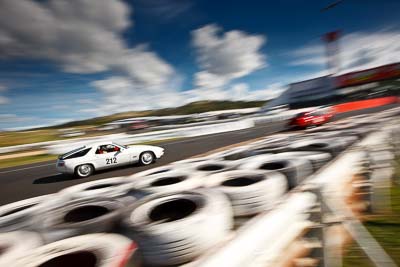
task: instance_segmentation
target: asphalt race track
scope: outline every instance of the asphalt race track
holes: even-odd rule
[[[151,168],[204,153],[215,149],[275,133],[281,131],[285,130],[287,122],[277,122],[248,129],[224,133],[203,136],[174,141],[158,144],[165,149],[165,155],[154,164],[147,166],[129,166],[97,173],[90,177],[81,179],[72,177],[57,173],[55,169],[55,162],[51,161],[3,169],[0,170],[0,205],[36,196],[54,193],[66,187],[84,182],[113,177],[129,175]],[[355,111],[338,115],[335,119],[339,119],[351,116],[375,112],[393,107],[393,105],[361,111]]]

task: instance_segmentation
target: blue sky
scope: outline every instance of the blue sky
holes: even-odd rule
[[[126,1],[112,0],[51,0],[45,1],[23,0],[5,0],[0,2],[0,129],[48,125],[125,111],[175,106],[194,101],[206,99],[257,100],[274,97],[284,90],[288,83],[325,74],[324,50],[320,35],[338,28],[341,32],[340,51],[342,72],[365,68],[400,61],[400,22],[398,18],[400,1],[345,0],[326,12],[320,10],[334,1],[273,1],[139,0]]]

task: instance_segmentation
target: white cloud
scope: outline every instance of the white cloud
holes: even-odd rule
[[[132,11],[127,4],[119,0],[98,0],[94,1],[80,0],[52,0],[39,2],[32,0],[3,0],[0,6],[0,48],[3,57],[19,57],[49,60],[59,64],[64,72],[79,73],[93,73],[105,71],[111,71],[129,77],[138,89],[147,89],[147,87],[160,86],[167,81],[174,73],[174,68],[164,61],[156,54],[150,51],[145,45],[129,48],[122,37],[122,33],[132,24],[129,18]]]
[[[0,114],[0,121],[1,123],[18,122],[22,122],[31,121],[31,120],[36,118],[32,117],[22,117],[15,114]]]
[[[4,104],[8,104],[10,102],[9,98],[8,98],[4,96],[0,96],[0,105]]]
[[[138,90],[137,84],[127,77],[121,76],[114,76],[106,79],[93,82],[92,86],[96,88],[103,93],[105,97],[105,101],[99,105],[94,106],[93,108],[81,110],[83,112],[92,113],[98,115],[102,115],[120,112],[136,110],[142,110],[177,106],[186,103],[184,96],[175,89],[178,88],[181,81],[179,79],[173,80],[162,88],[157,87],[153,87],[152,90]]]
[[[80,99],[76,100],[76,103],[81,104],[91,104],[95,103],[95,101],[91,99],[87,99],[83,98],[85,99]]]
[[[372,33],[366,32],[357,32],[345,35],[339,40],[339,61],[341,68],[341,73],[371,68],[400,61],[400,31],[381,31]],[[293,65],[322,66],[326,63],[324,45],[322,44],[317,45],[313,44],[296,50],[291,54],[295,59],[289,64]]]
[[[216,88],[225,85],[234,79],[245,76],[255,71],[266,66],[266,58],[260,51],[260,49],[267,39],[261,35],[250,35],[242,31],[234,30],[222,33],[222,29],[215,25],[211,24],[198,29],[192,32],[192,43],[196,50],[197,60],[201,69],[195,76],[195,83],[196,87],[207,88]]]
[[[226,89],[224,88],[201,88],[195,89],[188,91],[183,92],[185,99],[189,102],[204,100],[217,100],[250,101],[267,100],[275,98],[281,94],[286,88],[286,87],[279,83],[272,84],[266,88],[255,90],[250,90],[248,85],[245,83],[237,83]]]
[[[8,98],[4,96],[0,95],[0,105],[8,104],[10,102],[9,98]],[[0,93],[3,92],[7,91],[9,89],[5,86],[0,84]]]

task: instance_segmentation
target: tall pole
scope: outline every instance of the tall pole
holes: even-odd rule
[[[339,31],[331,31],[333,32],[326,33],[323,38],[325,42],[326,52],[326,62],[328,71],[330,75],[333,75],[339,72],[340,68],[339,51],[339,46],[338,41],[340,33]]]

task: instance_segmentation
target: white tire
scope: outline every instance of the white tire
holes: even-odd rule
[[[168,265],[181,264],[192,260],[211,248],[226,237],[233,225],[232,212],[229,201],[225,195],[215,190],[195,190],[175,194],[165,195],[153,195],[143,199],[133,206],[124,223],[128,236],[134,239],[138,244],[145,263],[151,265]]]
[[[253,153],[257,155],[264,154],[279,153],[288,151],[288,146],[289,146],[291,142],[290,141],[286,139],[287,140],[276,141],[278,142],[272,142],[264,144],[257,145],[251,146],[251,149]]]
[[[136,179],[133,183],[133,187],[142,191],[152,193],[169,193],[181,191],[185,191],[195,189],[202,185],[202,179],[199,175],[192,172],[184,171],[171,171],[167,172],[153,175],[145,176],[139,179]]]
[[[286,152],[277,154],[278,157],[300,158],[304,158],[309,160],[312,163],[314,171],[318,170],[320,168],[329,162],[332,158],[331,154],[327,153],[328,152],[312,151],[294,151],[292,152]]]
[[[127,177],[128,180],[133,181],[138,180],[136,179],[140,178],[151,175],[159,174],[167,172],[181,169],[181,168],[175,165],[170,165],[172,164],[168,165],[167,165],[154,168],[137,173]]]
[[[281,198],[286,193],[287,187],[286,177],[282,174],[278,172],[270,172],[255,170],[233,170],[212,175],[208,177],[205,182],[205,187],[213,188],[227,195],[231,202],[235,217],[242,216],[254,215],[272,208]]]
[[[240,164],[239,169],[248,170],[278,171],[285,175],[288,183],[288,188],[291,189],[295,187],[305,179],[313,173],[313,169],[312,165],[310,161],[306,159],[300,158],[280,157],[276,155],[270,155],[268,156],[262,155],[258,156],[255,156],[249,159],[241,165]]]
[[[123,236],[115,234],[89,234],[70,238],[45,245],[30,251],[26,251],[26,256],[19,259],[14,263],[13,267],[27,267],[48,266],[67,267],[71,266],[104,267],[109,267],[124,266],[130,259],[133,260],[136,255],[132,255],[136,249],[136,245],[129,239]]]
[[[36,226],[32,221],[32,218],[40,211],[43,206],[48,206],[50,201],[56,196],[54,195],[45,195],[42,196],[31,198],[4,205],[0,207],[0,232],[7,232],[19,230],[35,230]]]
[[[319,139],[307,140],[295,142],[289,146],[290,150],[293,151],[321,151],[330,153],[332,156],[336,156],[344,150],[347,146],[347,144],[339,138],[332,138],[330,139]]]
[[[184,168],[188,166],[188,165],[200,163],[212,159],[212,157],[208,157],[209,156],[205,157],[200,157],[190,158],[178,161],[171,163],[172,166],[182,167]]]
[[[93,199],[76,200],[68,202],[48,210],[44,210],[42,214],[37,214],[35,221],[40,228],[39,230],[47,243],[78,235],[111,231],[114,230],[122,216],[124,204],[119,201],[108,199],[101,199],[97,197]]]
[[[237,163],[249,157],[256,155],[256,153],[252,151],[252,146],[244,146],[236,148],[210,155],[214,160],[225,161],[229,161]]]
[[[81,199],[97,197],[111,198],[123,196],[130,189],[127,186],[131,181],[125,177],[115,177],[113,178],[109,178],[78,184],[64,189],[59,192],[60,195],[69,199]]]
[[[223,161],[214,160],[211,160],[194,164],[190,166],[188,166],[188,171],[192,171],[197,172],[202,175],[209,175],[209,174],[221,172],[231,170],[236,168],[238,164],[237,164],[233,162]]]
[[[4,233],[0,234],[0,248],[2,249],[0,253],[0,266],[14,266],[16,260],[18,260],[29,251],[30,251],[44,244],[39,234],[33,232],[21,231],[16,231],[14,232]]]

